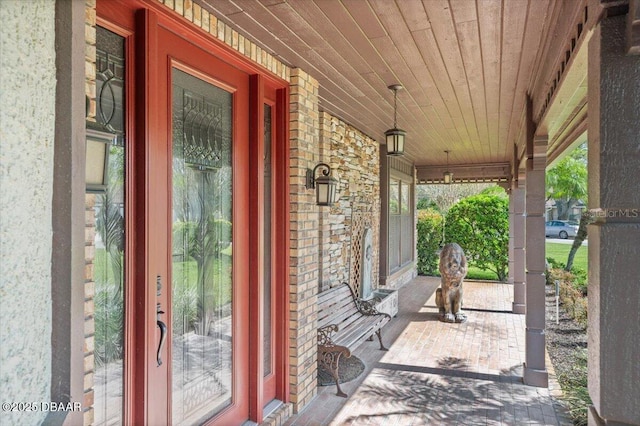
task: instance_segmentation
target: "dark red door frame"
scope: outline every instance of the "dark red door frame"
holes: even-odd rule
[[[290,213],[290,193],[289,178],[290,171],[289,106],[289,89],[288,84],[280,84],[276,91],[276,107],[275,138],[276,142],[273,147],[275,191],[274,202],[274,240],[275,266],[274,281],[276,298],[275,303],[275,315],[276,331],[275,335],[276,357],[275,361],[276,369],[276,398],[284,402],[289,402],[289,326],[290,316],[289,293]]]
[[[254,74],[250,76],[250,168],[250,233],[253,238],[250,248],[249,271],[250,282],[249,303],[250,322],[253,326],[249,328],[250,354],[249,372],[252,383],[249,394],[250,403],[249,418],[256,422],[261,422],[263,415],[263,388],[264,370],[262,361],[264,357],[264,349],[261,343],[265,325],[262,320],[264,316],[264,288],[263,284],[264,270],[264,263],[263,248],[265,243],[264,238],[264,161],[263,157],[264,149],[264,116],[263,112],[264,104],[264,87],[261,75]]]
[[[250,397],[250,420],[259,423],[263,421],[263,409],[266,402],[265,395],[287,402],[289,397],[288,380],[289,359],[288,354],[289,295],[288,286],[289,210],[289,154],[288,131],[288,89],[271,85],[259,74],[252,74],[250,78],[250,158],[251,180],[250,198],[251,202],[250,234],[254,237],[251,244],[250,267],[250,308],[251,324],[259,326],[250,328],[250,375],[252,382]],[[274,368],[273,377],[265,379],[263,360],[265,354],[263,344],[264,327],[272,324],[263,324],[265,295],[263,282],[264,270],[264,250],[272,250],[272,266],[273,321],[276,325],[272,331]],[[272,212],[271,217],[272,241],[264,241],[264,144],[264,104],[270,105],[275,115],[273,126],[275,130],[272,140],[272,187]]]

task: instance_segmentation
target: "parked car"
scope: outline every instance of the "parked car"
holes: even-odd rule
[[[567,239],[569,237],[574,237],[577,235],[578,227],[579,227],[577,223],[573,222],[555,220],[553,221],[549,221],[545,223],[545,236],[552,237],[558,237],[563,239]]]

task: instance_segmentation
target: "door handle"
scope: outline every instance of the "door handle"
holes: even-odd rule
[[[160,338],[156,354],[158,367],[163,364],[162,357],[162,351],[164,347],[166,341],[167,333],[167,326],[161,319],[161,315],[165,313],[161,307],[161,303],[157,302],[157,319],[156,323],[160,330]],[[157,295],[158,299],[161,295],[162,285],[162,280],[160,275],[158,275],[156,281],[157,291]]]
[[[160,315],[165,313],[160,309],[160,304],[158,304],[157,309],[157,325],[160,329],[160,338],[158,347],[157,352],[157,366],[161,366],[163,362],[162,359],[162,351],[164,347],[166,341],[167,333],[167,327],[165,323],[160,319]]]

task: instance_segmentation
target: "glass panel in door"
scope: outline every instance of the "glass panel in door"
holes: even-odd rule
[[[272,316],[272,269],[271,246],[272,237],[271,228],[272,182],[271,125],[271,119],[272,109],[270,105],[266,104],[264,106],[264,240],[264,246],[263,250],[264,258],[264,275],[263,280],[264,290],[263,347],[264,355],[263,366],[265,378],[273,372],[273,360],[272,353],[273,349]]]
[[[218,413],[231,403],[233,386],[232,283],[232,110],[233,97],[231,93],[177,69],[173,69],[172,144],[172,349],[172,424],[199,424]]]

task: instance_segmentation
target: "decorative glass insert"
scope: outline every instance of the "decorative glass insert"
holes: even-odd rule
[[[124,38],[112,32],[101,27],[97,27],[96,32],[96,121],[105,126],[108,130],[117,135],[117,145],[124,146],[125,128],[124,78],[125,72]]]
[[[224,104],[225,100],[220,99],[221,95],[217,94],[212,97],[207,97],[198,92],[183,89],[180,94],[182,98],[181,107],[182,118],[178,127],[174,128],[174,137],[177,131],[182,132],[182,138],[173,141],[182,143],[182,154],[185,164],[202,170],[209,168],[219,168],[230,162],[231,120],[231,111],[230,106]]]
[[[264,245],[263,249],[264,255],[264,285],[263,289],[264,293],[263,337],[264,359],[264,376],[268,376],[272,371],[272,295],[271,241],[272,239],[271,225],[272,216],[271,212],[272,204],[272,133],[272,109],[270,105],[265,104],[264,107],[264,241]]]
[[[115,145],[109,146],[108,184],[104,194],[86,196],[93,197],[96,230],[93,245],[95,249],[94,266],[95,291],[93,298],[95,309],[93,320],[95,330],[93,359],[94,425],[122,424],[123,420],[124,324],[125,313],[124,298],[126,287],[124,276],[125,240],[125,102],[125,38],[98,26],[96,32],[96,85],[97,121],[117,136]],[[92,298],[88,293],[85,298]]]
[[[233,375],[233,337],[232,220],[232,94],[175,68],[172,73],[173,82],[172,145],[173,178],[172,203],[173,208],[172,245],[172,407],[173,424],[201,424],[232,403]]]

